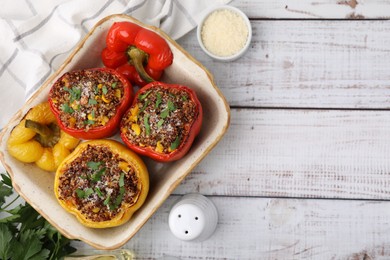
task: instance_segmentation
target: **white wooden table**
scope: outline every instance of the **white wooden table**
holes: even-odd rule
[[[390,259],[390,21],[390,1],[378,0],[365,1],[355,0],[293,0],[289,1],[273,0],[235,0],[230,4],[243,10],[252,19],[253,39],[250,49],[245,56],[235,62],[225,63],[213,61],[203,53],[197,43],[195,30],[178,42],[212,72],[218,85],[231,106],[231,125],[226,135],[218,145],[184,181],[173,194],[125,247],[134,251],[140,259],[153,259],[166,255],[189,259]],[[173,237],[168,226],[168,214],[175,201],[182,195],[196,192],[206,195],[215,203],[219,211],[219,224],[213,236],[204,242],[183,242]]]

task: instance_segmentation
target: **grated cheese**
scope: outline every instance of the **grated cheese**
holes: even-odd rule
[[[235,54],[241,50],[245,45],[247,41],[248,37],[248,29],[246,24],[243,18],[238,14],[232,11],[227,9],[223,9],[214,12],[207,17],[202,27],[201,34],[202,41],[207,50],[215,55],[220,56],[231,56]]]

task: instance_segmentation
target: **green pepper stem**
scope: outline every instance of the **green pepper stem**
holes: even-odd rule
[[[26,119],[25,123],[25,127],[30,129],[37,133],[36,139],[42,146],[47,147],[53,147],[58,141],[60,137],[60,132],[59,127],[55,124],[45,125],[38,122],[32,120]]]
[[[28,118],[25,122],[25,127],[30,129],[37,133],[38,134],[44,137],[47,137],[53,135],[53,131],[47,126],[38,122],[32,120],[28,120]]]
[[[142,79],[149,83],[155,81],[152,77],[151,78],[147,72],[146,72],[144,67],[143,65],[147,58],[148,58],[148,54],[145,52],[135,47],[131,47],[127,53],[130,59],[136,70]]]

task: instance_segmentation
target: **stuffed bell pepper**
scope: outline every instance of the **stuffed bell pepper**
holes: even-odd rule
[[[200,131],[202,122],[203,114],[202,107],[194,91],[186,86],[157,82],[153,82],[138,91],[132,105],[123,117],[120,128],[122,139],[127,146],[134,151],[158,161],[165,162],[177,160],[183,157],[189,150],[195,138]]]
[[[60,129],[56,122],[56,118],[50,109],[48,102],[45,102],[37,105],[28,111],[24,119],[11,131],[10,136],[7,142],[8,153],[21,162],[30,163],[34,163],[43,170],[50,171],[55,171],[59,165],[71,152],[78,144],[79,140],[69,135]]]
[[[96,68],[94,69],[79,70],[66,73],[59,78],[53,85],[49,94],[49,99],[50,107],[57,119],[58,123],[62,130],[75,137],[82,139],[96,139],[108,137],[114,134],[117,130],[122,116],[130,104],[132,96],[132,88],[128,80],[119,73],[114,70],[106,68]]]
[[[54,191],[57,199],[62,207],[69,212],[75,215],[83,225],[94,228],[104,228],[117,226],[123,224],[129,220],[135,211],[139,209],[144,202],[147,196],[149,188],[149,180],[148,171],[145,165],[139,156],[117,141],[101,139],[89,141],[82,143],[75,149],[73,153],[64,160],[59,167],[56,173],[54,187]]]
[[[154,32],[131,22],[124,21],[114,23],[111,27],[106,38],[106,47],[101,54],[103,63],[107,67],[115,69],[127,77],[132,83],[141,87],[160,78],[165,68],[172,64],[173,60],[173,54],[167,42],[161,36]]]

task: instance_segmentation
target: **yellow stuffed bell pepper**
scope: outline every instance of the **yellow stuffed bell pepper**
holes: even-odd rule
[[[100,139],[81,143],[61,164],[58,168],[55,176],[54,191],[57,199],[62,207],[69,212],[76,216],[79,222],[88,227],[97,228],[107,228],[121,225],[125,223],[130,219],[134,212],[140,208],[144,202],[147,196],[149,188],[149,178],[148,171],[144,163],[139,156],[117,141]]]
[[[69,155],[72,150],[78,145],[79,140],[62,131],[57,124],[55,115],[51,112],[48,101],[37,105],[28,111],[25,117],[11,132],[7,143],[8,153],[21,162],[30,163],[34,163],[43,170],[50,171],[55,171],[64,158]]]

